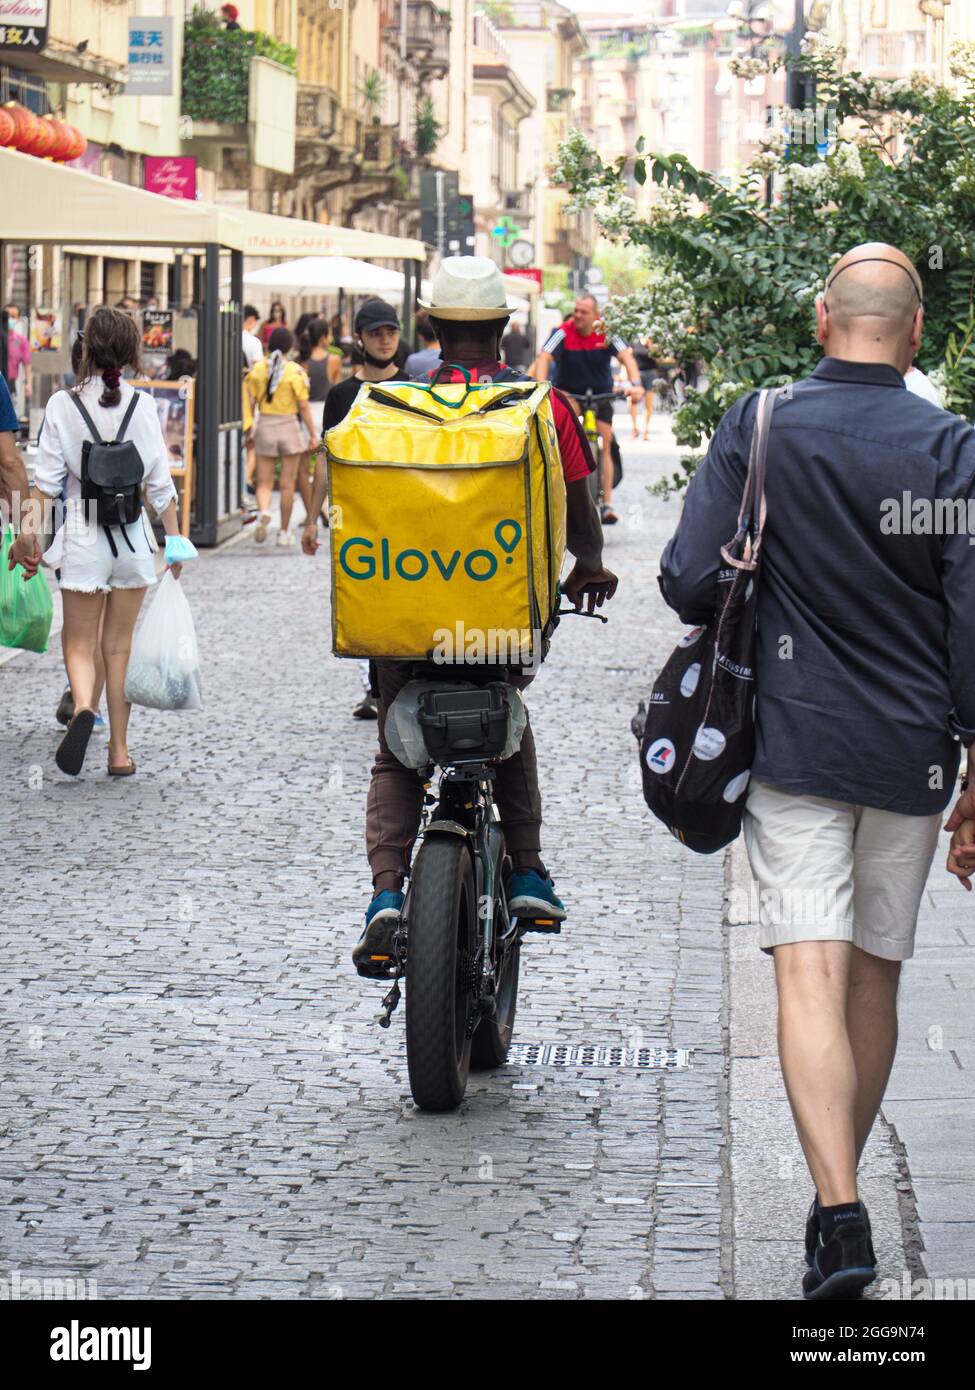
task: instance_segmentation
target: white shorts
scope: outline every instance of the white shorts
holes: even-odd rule
[[[66,509],[64,523],[59,533],[62,540],[60,560],[60,588],[82,592],[109,592],[116,588],[136,589],[149,587],[157,582],[155,558],[158,547],[144,508],[137,520],[124,528],[133,549],[128,546],[120,528],[112,528],[118,556],[113,555],[105,527],[88,524],[82,504],[72,503]]]
[[[752,778],[743,819],[744,838],[753,875],[759,887],[760,948],[769,953],[777,946],[803,941],[848,940],[866,952],[887,960],[901,961],[912,957],[919,905],[937,843],[942,816],[911,816],[824,798],[786,793]]]

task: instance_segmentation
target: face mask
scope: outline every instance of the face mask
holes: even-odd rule
[[[384,369],[393,363],[395,358],[395,348],[388,358],[382,359],[373,356],[365,346],[364,342],[361,338],[357,344],[358,348],[362,355],[365,362],[377,369]]]

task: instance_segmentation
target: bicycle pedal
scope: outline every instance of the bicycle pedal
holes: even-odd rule
[[[562,925],[561,921],[553,919],[518,919],[520,925],[524,931],[533,931],[550,934],[560,934]]]

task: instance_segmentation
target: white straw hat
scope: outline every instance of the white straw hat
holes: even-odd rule
[[[486,257],[454,256],[443,260],[434,278],[429,302],[419,301],[420,307],[437,317],[447,320],[485,320],[509,316],[513,306],[508,306],[502,272],[495,262]]]

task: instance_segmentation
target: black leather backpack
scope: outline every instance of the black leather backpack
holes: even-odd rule
[[[124,528],[139,518],[142,508],[141,486],[146,469],[135,444],[123,439],[139,399],[139,392],[134,391],[114,441],[107,442],[102,440],[89,413],[78,395],[73,391],[68,394],[81,413],[92,438],[83,442],[81,467],[82,497],[85,502],[95,502],[97,523],[105,528],[113,556],[119,554],[110,528],[118,526],[130,550],[135,551]]]

